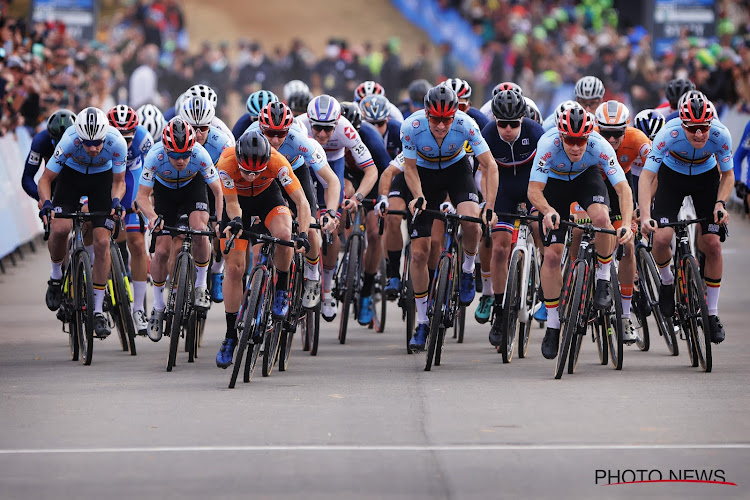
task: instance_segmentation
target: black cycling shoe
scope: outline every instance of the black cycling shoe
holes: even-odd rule
[[[557,355],[559,346],[560,330],[559,328],[552,328],[548,327],[546,330],[545,336],[543,340],[541,349],[543,356],[547,359],[554,359]]]
[[[48,287],[45,298],[47,307],[51,311],[57,311],[60,307],[63,298],[62,287],[62,280],[50,279],[48,282]]]
[[[717,344],[721,343],[725,338],[725,332],[718,316],[716,315],[710,315],[709,318],[709,323],[711,342]]]
[[[610,282],[606,280],[601,279],[597,279],[593,302],[594,308],[599,310],[603,310],[608,308],[612,302],[612,298]]]
[[[502,332],[503,314],[503,310],[501,306],[495,306],[494,315],[491,328],[489,334],[489,341],[492,346],[498,347],[502,345],[503,339]]]
[[[666,284],[661,284],[659,290],[659,306],[662,313],[665,317],[671,318],[674,314],[675,309],[674,296],[674,284],[664,285]]]
[[[94,328],[94,333],[97,338],[103,339],[109,336],[111,332],[108,322],[106,318],[103,313],[95,313],[93,318]]]

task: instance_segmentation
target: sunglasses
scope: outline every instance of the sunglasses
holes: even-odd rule
[[[587,143],[589,138],[588,136],[580,137],[571,137],[566,135],[562,135],[563,142],[570,146],[585,146]]]
[[[683,123],[682,125],[685,130],[693,134],[697,133],[699,131],[705,134],[706,133],[708,132],[711,126],[710,124],[687,125]]]
[[[255,170],[250,170],[245,168],[241,165],[238,165],[239,169],[242,174],[249,175],[258,175],[267,169],[267,165],[262,168],[263,169]]]
[[[190,151],[180,152],[167,152],[168,157],[175,160],[184,159],[190,158],[192,154],[192,150],[188,150]]]
[[[288,135],[288,131],[265,130],[264,130],[263,132],[267,137],[282,138],[286,137]]]
[[[208,133],[210,129],[210,127],[209,125],[205,125],[203,126],[194,126],[195,130],[205,134],[206,133]]]
[[[606,139],[615,138],[613,139],[618,139],[624,135],[626,131],[622,130],[600,130],[600,135]]]
[[[311,127],[317,132],[319,132],[324,131],[329,133],[333,131],[335,129],[335,125],[320,125],[316,124]]]
[[[444,123],[450,123],[454,120],[454,116],[450,116],[436,117],[431,115],[427,115],[428,120],[431,122],[435,124]]]
[[[509,127],[513,129],[521,126],[521,120],[496,120],[496,123],[499,128],[503,129]]]
[[[104,140],[83,140],[82,143],[85,147],[97,147],[103,144]]]
[[[375,127],[379,127],[384,126],[387,124],[387,120],[383,120],[383,121],[372,122],[372,123]]]

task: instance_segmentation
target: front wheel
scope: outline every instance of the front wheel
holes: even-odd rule
[[[186,313],[188,309],[188,286],[189,258],[182,256],[175,268],[178,269],[176,279],[171,284],[170,294],[174,294],[174,300],[169,302],[173,305],[172,314],[173,314],[170,329],[170,342],[168,360],[166,371],[171,371],[176,364],[176,360],[180,336],[183,324],[187,320]],[[174,283],[178,284],[176,290],[174,288]]]
[[[611,363],[615,370],[621,370],[623,365],[624,346],[623,337],[622,310],[622,305],[621,296],[617,274],[616,266],[610,265],[610,285],[613,304],[607,311],[605,318],[606,331]]]
[[[581,303],[584,299],[583,295],[584,291],[583,288],[585,276],[585,264],[578,264],[572,269],[571,284],[560,315],[561,325],[561,331],[555,370],[555,379],[560,379],[565,370],[566,362],[568,362],[568,353],[574,338],[578,333],[579,324],[581,321]]]
[[[513,257],[510,264],[505,294],[505,304],[503,308],[502,339],[500,352],[502,356],[503,363],[510,363],[514,354],[516,337],[520,329],[518,320],[522,297],[521,296],[523,283],[524,263],[524,256],[522,252],[516,252]]]
[[[429,332],[427,340],[427,344],[425,366],[424,371],[430,371],[440,337],[440,329],[444,327],[443,320],[448,301],[447,299],[450,271],[450,261],[447,257],[440,260],[438,275],[434,284],[435,290],[432,305],[432,316],[430,320]]]
[[[84,249],[77,254],[76,271],[73,291],[74,295],[74,309],[76,328],[78,334],[79,346],[81,356],[81,360],[84,365],[91,365],[93,354],[93,312],[94,308],[93,287],[92,268],[89,255]]]
[[[704,372],[712,372],[712,351],[705,286],[700,274],[699,266],[693,256],[688,256],[683,262],[684,275],[687,292],[689,335],[693,338],[696,354],[701,367]]]
[[[373,324],[374,330],[378,333],[383,333],[386,323],[386,309],[385,289],[387,282],[386,265],[385,256],[381,256],[381,261],[374,279],[372,293],[373,309],[374,313],[373,318]]]
[[[359,255],[360,238],[352,235],[348,251],[344,258],[346,266],[344,270],[345,274],[343,282],[343,294],[342,305],[339,329],[339,343],[345,345],[350,308],[354,299],[354,295],[356,282],[359,279],[357,258]],[[342,288],[339,288],[340,293]]]
[[[661,280],[652,255],[643,246],[637,249],[637,258],[640,265],[639,268],[642,273],[641,278],[643,285],[642,293],[645,293],[645,298],[656,322],[660,334],[664,339],[670,354],[677,357],[679,350],[674,329],[671,318],[664,316],[659,305],[659,291]]]

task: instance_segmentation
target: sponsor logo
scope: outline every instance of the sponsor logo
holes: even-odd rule
[[[542,161],[542,163],[547,161],[552,157],[552,153],[550,152],[548,152],[544,154],[541,159]]]
[[[550,239],[551,244],[552,243],[556,243],[558,240],[557,235],[555,234],[553,234]]]
[[[403,140],[408,141],[406,142],[410,141],[410,136],[408,135],[404,135],[403,138]]]
[[[472,137],[473,135],[474,137],[475,133],[473,129],[469,129],[469,133]]]
[[[521,144],[525,146],[528,146],[530,144],[530,140],[527,138],[523,138]]]
[[[417,229],[414,229],[411,234],[412,239],[413,238],[416,238],[418,235]]]
[[[673,138],[677,137],[679,134],[677,130],[673,130],[670,134]]]
[[[667,224],[669,223],[669,219],[667,217],[663,217],[658,221],[662,224]]]
[[[308,151],[308,149],[301,145],[300,145],[298,149],[299,151],[303,153],[307,153]]]
[[[200,210],[207,211],[208,209],[208,204],[204,202],[196,202],[195,206],[196,210]]]
[[[348,139],[353,140],[357,137],[357,135],[356,131],[352,128],[348,126],[344,128],[344,134]]]
[[[661,150],[665,148],[666,144],[666,143],[664,140],[657,145],[657,149],[661,151]]]
[[[622,155],[619,160],[621,161],[619,162],[627,162],[629,158],[628,155]]]
[[[713,223],[708,225],[708,232],[711,233],[718,233],[719,231],[719,225]]]
[[[62,207],[60,206],[55,206],[53,209],[54,212],[57,213],[62,213],[63,211]]]
[[[416,128],[420,126],[420,122],[418,120],[414,120],[412,123],[412,127]]]
[[[157,160],[162,161],[164,159],[164,155],[163,153],[159,153],[157,156]]]
[[[432,147],[428,146],[426,146],[422,147],[423,152],[424,151],[428,151],[426,152],[432,151]]]
[[[728,145],[725,142],[722,146],[722,149],[726,151],[730,150],[729,149]]]
[[[605,197],[600,195],[595,195],[592,197],[592,201],[595,203],[604,203],[605,201]]]
[[[120,157],[121,155],[119,153],[115,152],[113,152],[113,157],[116,158]]]
[[[644,157],[648,155],[650,153],[651,149],[650,145],[647,143],[643,143],[645,144],[642,144],[639,150],[639,156],[643,156]]]
[[[168,176],[172,174],[172,171],[170,170],[164,170],[162,173],[163,175]]]
[[[718,131],[714,131],[712,134],[713,136],[718,137],[719,137],[720,133]]]
[[[599,158],[605,160],[605,161],[609,160],[609,156],[603,152],[601,154],[600,152]]]
[[[200,164],[200,166],[205,168],[208,165],[205,162],[201,161]]]
[[[556,146],[560,146],[560,142],[559,138],[555,138],[553,141],[554,145]]]
[[[730,157],[725,157],[720,160],[725,163],[730,161]]]
[[[468,193],[468,198],[472,201],[479,203],[479,199],[477,194],[473,193]]]
[[[451,151],[456,149],[457,145],[455,143],[451,143],[450,145],[449,143],[449,150]]]
[[[105,221],[105,227],[110,230],[113,230],[114,228],[114,220],[107,218]]]
[[[610,176],[614,175],[617,171],[615,168],[612,168],[607,171],[607,175]]]
[[[556,169],[561,170],[565,168],[565,164],[563,163],[561,163],[556,166]]]

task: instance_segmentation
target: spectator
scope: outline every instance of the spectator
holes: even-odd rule
[[[129,81],[129,96],[130,106],[135,109],[144,104],[155,104],[158,108],[164,104],[158,90],[158,79],[156,71],[159,59],[159,50],[156,45],[150,44],[143,47],[139,56],[140,66],[133,71]]]
[[[380,81],[386,92],[386,96],[389,96],[396,101],[401,89],[406,85],[403,81],[401,60],[398,54],[399,48],[399,44],[397,39],[392,39],[387,43],[383,47],[384,60],[381,68]]]

